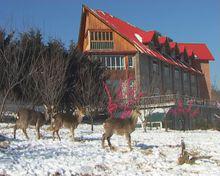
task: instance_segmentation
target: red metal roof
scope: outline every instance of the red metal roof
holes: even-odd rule
[[[146,31],[143,37],[143,43],[146,44],[152,41],[154,34],[155,36],[156,31]]]
[[[178,43],[178,46],[180,53],[183,53],[185,49],[185,47],[184,46],[180,46]]]
[[[184,47],[188,49],[186,50],[190,50],[193,51],[194,54],[201,60],[207,60],[214,61],[214,58],[206,45],[207,44],[199,43],[179,43],[179,46],[183,46]]]
[[[159,37],[158,40],[160,44],[164,44],[166,42],[167,38],[168,37],[161,36],[163,37]]]
[[[180,62],[180,61],[169,58],[164,57],[163,55],[156,51],[150,49],[145,43],[146,41],[146,43],[152,40],[155,31],[149,31],[147,32],[137,27],[119,19],[107,13],[100,10],[93,10],[86,7],[84,7],[88,10],[94,15],[120,35],[133,44],[141,53],[145,53],[156,58],[160,60],[184,69],[199,73],[202,73],[198,70],[195,70],[195,69]]]
[[[171,49],[174,49],[177,43],[175,42],[169,42],[169,45]]]
[[[193,55],[193,50],[188,48],[186,49],[187,53],[187,54],[189,57]]]

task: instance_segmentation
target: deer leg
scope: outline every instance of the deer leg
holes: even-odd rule
[[[144,120],[143,124],[144,132],[146,132],[147,121],[146,123]]]
[[[16,135],[17,125],[15,125],[14,128],[14,139],[16,139]]]
[[[106,140],[105,132],[102,136],[102,148],[105,148],[104,144],[105,142],[105,138]]]
[[[131,138],[130,134],[126,134],[126,138],[128,142],[128,144],[130,151],[132,150],[131,143]]]
[[[58,132],[60,130],[57,130],[56,133],[60,141],[61,141],[61,139]]]
[[[39,140],[41,136],[40,132],[40,129],[37,125],[36,127],[37,135],[37,136]]]
[[[30,138],[28,136],[25,128],[22,129],[22,130],[25,135],[25,136],[28,140]]]
[[[115,149],[112,145],[110,141],[110,139],[112,135],[107,137],[108,146],[109,146],[111,150],[114,150]]]
[[[71,131],[71,136],[73,140],[74,141],[75,141],[74,134],[74,128],[72,128]]]
[[[53,140],[55,140],[55,131],[53,131]]]

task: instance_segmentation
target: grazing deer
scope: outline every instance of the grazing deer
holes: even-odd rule
[[[40,127],[41,127],[46,123],[47,115],[37,111],[25,108],[22,108],[18,110],[17,114],[17,118],[16,123],[14,127],[14,138],[16,138],[16,130],[18,129],[22,129],[23,133],[24,133],[26,138],[29,139],[28,135],[27,134],[26,129],[27,129],[29,125],[34,125],[36,127],[37,135],[37,136],[39,140],[41,136],[40,131]]]
[[[138,120],[138,117],[142,114],[137,110],[132,110],[130,118],[123,119],[117,118],[113,118],[111,117],[107,119],[106,120],[103,126],[104,126],[104,133],[102,137],[102,146],[104,149],[104,145],[105,139],[107,139],[110,149],[114,149],[113,148],[110,141],[111,136],[115,133],[115,134],[122,135],[122,136],[125,135],[125,136],[128,141],[128,145],[130,150],[132,150],[131,143],[131,138],[130,134],[134,131]]]
[[[53,131],[53,140],[55,140],[55,132],[57,135],[59,140],[61,140],[60,135],[59,137],[59,132],[60,128],[64,127],[69,129],[72,137],[74,141],[74,131],[81,122],[82,121],[84,116],[85,116],[85,110],[83,109],[79,109],[77,108],[74,112],[74,114],[62,113],[58,113],[52,116],[51,121],[51,125],[50,130]],[[53,110],[52,111],[53,113]]]

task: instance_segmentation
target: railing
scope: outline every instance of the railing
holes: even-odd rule
[[[162,95],[145,97],[141,97],[141,98],[137,105],[141,107],[147,107],[156,106],[154,107],[163,106],[172,106],[177,103],[178,100],[181,99],[183,100],[184,104],[188,104],[190,102],[188,101],[193,101],[193,106],[200,106],[214,108],[219,108],[220,110],[220,103],[215,101],[211,101],[197,98],[196,97],[192,97],[184,95],[174,94],[171,94],[167,95]],[[120,101],[126,102],[130,101],[127,99],[125,99]]]

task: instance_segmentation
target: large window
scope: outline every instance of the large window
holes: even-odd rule
[[[155,74],[159,74],[159,66],[158,62],[154,61],[153,62],[153,73]]]
[[[197,96],[197,89],[196,76],[192,74],[190,77],[191,77],[191,92],[192,96]]]
[[[181,82],[180,71],[176,68],[175,67],[174,74],[174,88],[176,93],[180,92],[179,93],[182,91],[181,90]]]
[[[183,79],[184,83],[188,83],[189,81],[188,73],[186,72],[184,72],[183,77]]]
[[[189,95],[190,90],[189,81],[189,74],[186,72],[184,72],[183,75],[183,80],[184,84],[183,82],[184,92],[185,94]]]
[[[128,58],[128,67],[130,68],[134,68],[134,63],[133,58],[134,57],[130,56]]]
[[[165,65],[164,68],[164,73],[166,77],[169,77],[170,75],[170,70],[168,65]]]
[[[108,69],[115,70],[121,70],[125,69],[124,56],[114,56],[96,55],[98,56],[93,56],[94,58],[99,60],[102,64],[102,65]]]
[[[113,49],[114,47],[113,37],[113,33],[109,31],[91,31],[90,34],[91,49],[95,49],[99,50],[104,49]]]
[[[191,75],[191,84],[196,84],[196,79],[195,75]]]
[[[175,71],[174,75],[176,80],[180,80],[180,73],[178,69],[175,69]]]
[[[171,84],[170,71],[170,67],[168,65],[164,65],[163,69],[164,68],[163,78],[164,76],[164,87],[166,91],[170,90],[171,88]]]

